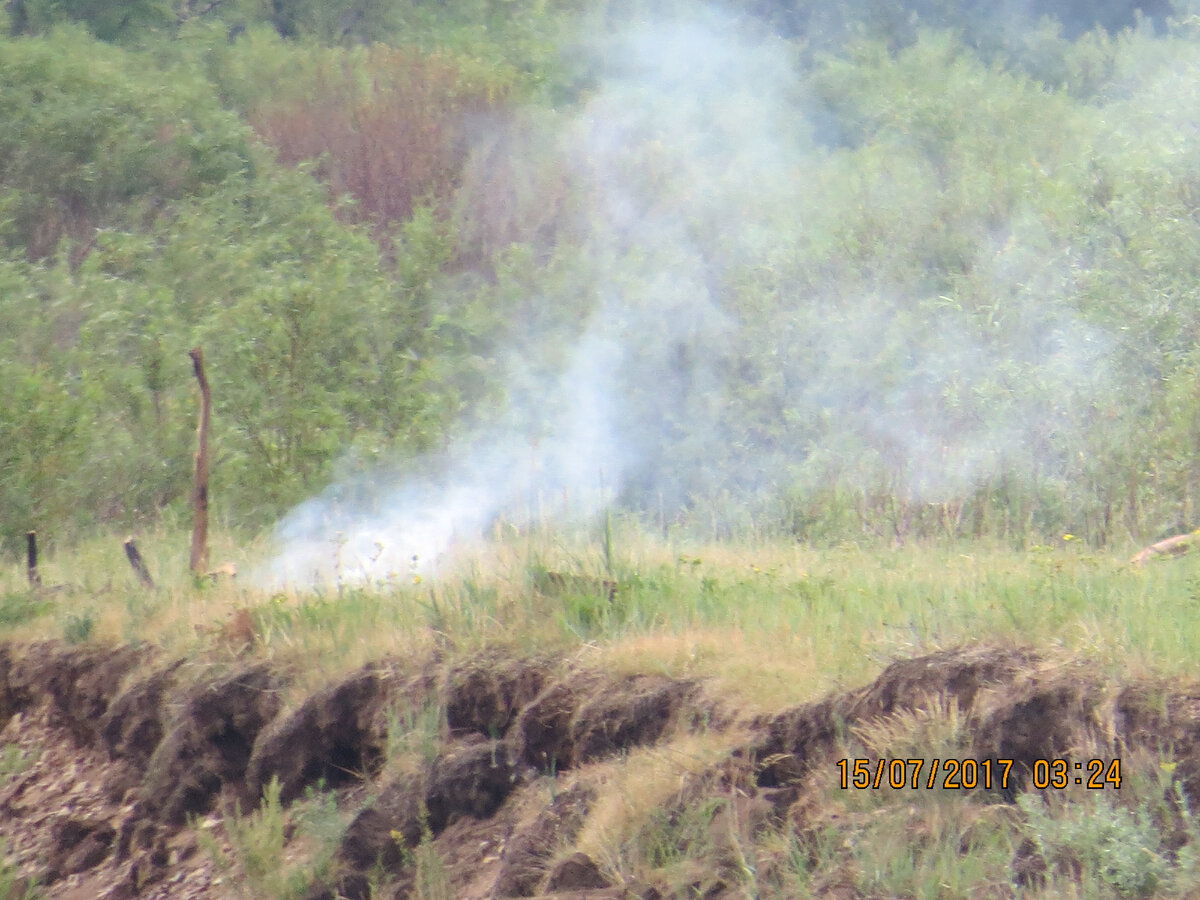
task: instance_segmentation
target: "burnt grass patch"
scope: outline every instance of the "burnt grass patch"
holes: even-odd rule
[[[687,776],[637,839],[650,870],[682,861],[695,872],[685,890],[735,894],[746,848],[772,832],[813,833],[815,784],[832,780],[836,757],[869,754],[860,730],[901,715],[956,710],[961,755],[1014,760],[1014,791],[987,801],[1011,803],[1013,792],[1030,791],[1029,774],[1037,760],[1100,755],[1174,760],[1163,796],[1164,845],[1174,853],[1189,842],[1177,796],[1200,803],[1200,686],[1145,679],[1119,684],[1092,665],[1047,659],[1028,648],[970,646],[894,661],[865,686],[748,721],[721,714],[701,681],[646,674],[621,675],[488,651],[466,660],[375,661],[286,708],[287,674],[264,662],[242,661],[216,675],[143,649],[45,643],[0,646],[0,740],[13,741],[35,720],[88,764],[56,776],[101,784],[88,801],[50,815],[35,812],[33,774],[0,786],[0,841],[17,837],[38,865],[26,873],[51,886],[91,878],[112,894],[142,895],[188,861],[170,848],[197,818],[252,809],[273,780],[285,808],[314,789],[334,793],[345,817],[328,883],[312,885],[311,897],[367,897],[381,876],[400,897],[413,885],[416,860],[428,845],[446,861],[450,888],[457,896],[534,897],[553,894],[669,896],[679,885],[620,884],[612,869],[575,847],[604,789],[603,765],[691,730],[740,730],[723,762]],[[428,757],[400,772],[388,767],[389,732],[400,709],[435,708],[440,712]],[[1049,863],[1021,841],[1012,861],[1013,886],[1038,883]]]

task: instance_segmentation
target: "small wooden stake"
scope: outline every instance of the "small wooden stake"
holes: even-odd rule
[[[42,583],[38,569],[37,553],[36,532],[31,530],[27,532],[27,575],[30,587],[35,589],[40,587]]]
[[[198,576],[205,573],[208,568],[207,530],[208,518],[208,437],[211,399],[209,386],[205,375],[202,350],[198,347],[189,351],[201,395],[201,403],[197,434],[198,447],[195,456],[195,469],[194,488],[192,500],[194,520],[190,558],[190,567],[192,574]]]
[[[124,549],[131,566],[141,583],[146,587],[153,588],[154,584],[148,569],[131,535],[124,541]]]

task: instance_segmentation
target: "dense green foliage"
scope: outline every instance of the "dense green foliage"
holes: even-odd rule
[[[927,3],[914,15],[842,17],[829,32],[762,37],[778,20],[738,6],[739,28],[791,63],[770,85],[776,160],[712,147],[743,127],[733,120],[697,136],[675,128],[688,105],[628,91],[615,102],[650,112],[582,151],[569,139],[613,111],[601,56],[582,51],[587,34],[648,15],[642,5],[551,2],[393,3],[99,3],[28,0],[8,5],[11,35],[0,43],[0,536],[9,552],[28,527],[61,535],[97,524],[149,522],[186,504],[196,404],[187,348],[204,347],[215,394],[213,501],[226,522],[259,527],[349,469],[445,447],[467,423],[489,423],[566,365],[594,318],[632,316],[616,383],[629,425],[617,436],[635,452],[621,498],[631,508],[724,533],[740,527],[788,532],[805,539],[992,534],[1020,541],[1067,530],[1098,543],[1147,538],[1200,523],[1200,288],[1200,163],[1191,116],[1200,85],[1195,23],[1066,38],[1049,22],[997,33]],[[612,182],[638,215],[675,241],[614,227]],[[700,297],[718,313],[710,322],[689,307]]]

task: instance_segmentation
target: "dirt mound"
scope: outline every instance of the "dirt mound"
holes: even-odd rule
[[[405,849],[417,844],[421,837],[421,802],[427,788],[425,776],[407,776],[387,783],[379,789],[377,798],[362,809],[351,822],[343,838],[339,851],[341,858],[354,870],[364,872],[377,865],[387,870],[397,870],[402,863]]]
[[[558,671],[546,661],[485,654],[466,661],[377,662],[284,709],[285,675],[266,664],[242,664],[218,675],[128,648],[70,647],[46,643],[0,646],[0,742],[9,759],[27,760],[0,784],[0,837],[21,877],[37,880],[48,897],[219,897],[212,853],[199,853],[197,822],[221,848],[229,846],[223,823],[237,802],[249,810],[273,780],[286,807],[317,787],[332,793],[349,823],[339,837],[328,877],[312,886],[308,897],[408,896],[429,873],[420,860],[436,857],[448,894],[467,900],[525,897],[659,897],[667,887],[620,879],[606,862],[575,848],[604,789],[604,764],[637,747],[656,745],[699,725],[719,732],[728,725],[698,682],[655,675],[616,676],[594,669]],[[1178,762],[1174,778],[1194,801],[1200,798],[1200,687],[1148,681],[1118,685],[1094,667],[1049,661],[1024,649],[979,647],[944,651],[890,664],[871,684],[740,725],[755,736],[732,749],[722,763],[687,776],[657,814],[674,841],[669,852],[695,860],[686,889],[696,896],[732,896],[747,863],[742,853],[773,828],[815,834],[826,826],[811,806],[814,787],[832,779],[834,754],[871,755],[857,735],[910,713],[917,718],[954,711],[962,755],[1016,760],[1017,790],[1036,760],[1172,749]],[[1031,850],[1013,860],[1013,876],[1034,884],[1047,864]],[[386,759],[391,741],[407,743],[419,766],[389,771]]]
[[[1096,673],[1053,673],[1047,678],[1038,677],[1018,686],[977,724],[972,754],[978,759],[1012,759],[1019,780],[1031,771],[1036,761],[1065,758],[1089,746],[1115,752],[1114,735],[1105,725],[1107,696],[1104,683]]]
[[[384,665],[370,665],[333,687],[311,696],[293,713],[274,722],[254,743],[246,770],[246,792],[250,798],[258,798],[273,777],[279,779],[282,802],[289,803],[301,795],[305,788],[319,784],[334,789],[376,775],[382,764],[388,736],[385,709],[392,670]]]
[[[694,682],[672,680],[663,676],[638,675],[614,680],[597,672],[582,671],[550,685],[525,707],[516,724],[513,744],[515,755],[523,764],[544,772],[562,771],[616,754],[632,747],[655,742],[675,726],[681,708],[698,697],[698,687]]]
[[[339,849],[339,858],[345,870],[337,891],[340,895],[352,898],[365,895],[360,892],[368,872],[374,869],[400,876],[410,851],[423,840],[435,838],[460,819],[487,820],[496,814],[510,794],[525,782],[521,772],[509,759],[503,742],[475,739],[457,742],[431,762],[424,773],[395,780],[384,786],[376,800],[365,807],[349,826]]]
[[[1150,747],[1169,753],[1180,762],[1173,776],[1184,790],[1191,809],[1200,809],[1200,687],[1152,681],[1126,686],[1120,690],[1115,700],[1114,726],[1123,748]]]
[[[551,892],[596,889],[605,889],[613,887],[600,870],[596,862],[584,853],[576,852],[554,866],[546,880],[546,889]]]
[[[132,648],[105,648],[64,646],[51,642],[31,644],[18,654],[9,646],[0,658],[0,674],[5,680],[0,692],[0,727],[39,697],[47,699],[54,723],[60,725],[81,745],[96,742],[103,718],[124,677],[148,654]]]
[[[523,784],[516,769],[507,761],[502,743],[493,740],[456,745],[433,761],[425,772],[391,781],[380,790],[378,797],[360,811],[346,830],[337,853],[340,873],[336,885],[318,890],[312,897],[360,899],[368,896],[370,873],[386,873],[403,883],[410,874],[405,871],[413,856],[412,850],[424,840],[432,840],[465,820],[484,822],[493,818],[511,793]]]
[[[280,710],[279,681],[266,665],[258,665],[193,689],[187,698],[182,711],[151,757],[141,792],[142,800],[151,812],[169,824],[182,825],[189,816],[202,815],[213,809],[219,793],[225,785],[241,786],[249,764],[257,736]]]
[[[546,809],[523,828],[512,835],[506,844],[500,862],[500,870],[495,882],[496,895],[500,897],[530,897],[538,893],[538,888],[546,881],[550,862],[560,843],[571,843],[578,833],[595,798],[595,790],[584,786],[575,786],[555,797]]]
[[[4,727],[14,715],[16,715],[33,703],[35,696],[31,685],[25,684],[14,671],[18,661],[24,654],[12,645],[0,645],[0,728]]]
[[[183,661],[178,661],[136,680],[117,695],[108,706],[101,721],[101,735],[111,758],[125,760],[139,769],[145,769],[165,733],[164,702],[176,685],[178,671]]]
[[[817,762],[823,761],[836,744],[847,736],[849,726],[885,717],[900,711],[936,707],[953,702],[961,713],[971,715],[981,692],[1010,685],[1040,661],[1036,654],[1021,649],[985,648],[940,651],[923,657],[892,662],[874,682],[860,689],[781,713],[765,723],[763,738],[750,745],[747,756],[762,762],[757,781],[758,787],[777,787],[800,781]]]
[[[549,665],[535,661],[515,660],[492,654],[474,659],[464,665],[454,668],[448,675],[445,704],[447,725],[452,732],[474,732],[489,738],[498,739],[505,736],[521,710],[538,696],[551,677]]]
[[[116,832],[110,823],[103,820],[80,818],[68,818],[56,823],[52,829],[54,848],[44,878],[51,883],[65,876],[86,871],[96,866],[106,858],[111,851]]]
[[[518,770],[508,761],[503,743],[491,741],[470,746],[455,748],[439,756],[432,764],[425,800],[428,827],[433,835],[438,834],[457,817],[467,815],[481,820],[493,815],[518,783],[519,777]]]

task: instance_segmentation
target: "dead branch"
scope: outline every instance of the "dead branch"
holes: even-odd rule
[[[128,536],[124,543],[124,549],[131,566],[141,583],[148,588],[154,588],[154,582],[132,536]]]
[[[192,500],[194,519],[190,559],[190,568],[193,574],[199,576],[208,568],[207,528],[208,522],[208,434],[209,430],[211,397],[204,369],[202,350],[198,347],[189,351],[201,395],[201,402],[197,434],[197,450],[195,454],[195,474]]]
[[[1192,549],[1194,545],[1200,538],[1200,529],[1192,532],[1177,535],[1157,542],[1143,549],[1131,559],[1131,564],[1140,566],[1152,558],[1165,555],[1174,556],[1182,555]]]
[[[72,594],[80,590],[79,586],[68,583],[47,585],[43,583],[38,566],[38,553],[36,531],[30,530],[27,534],[27,576],[31,592],[39,596],[45,596],[62,593]],[[104,588],[101,593],[108,589]]]

